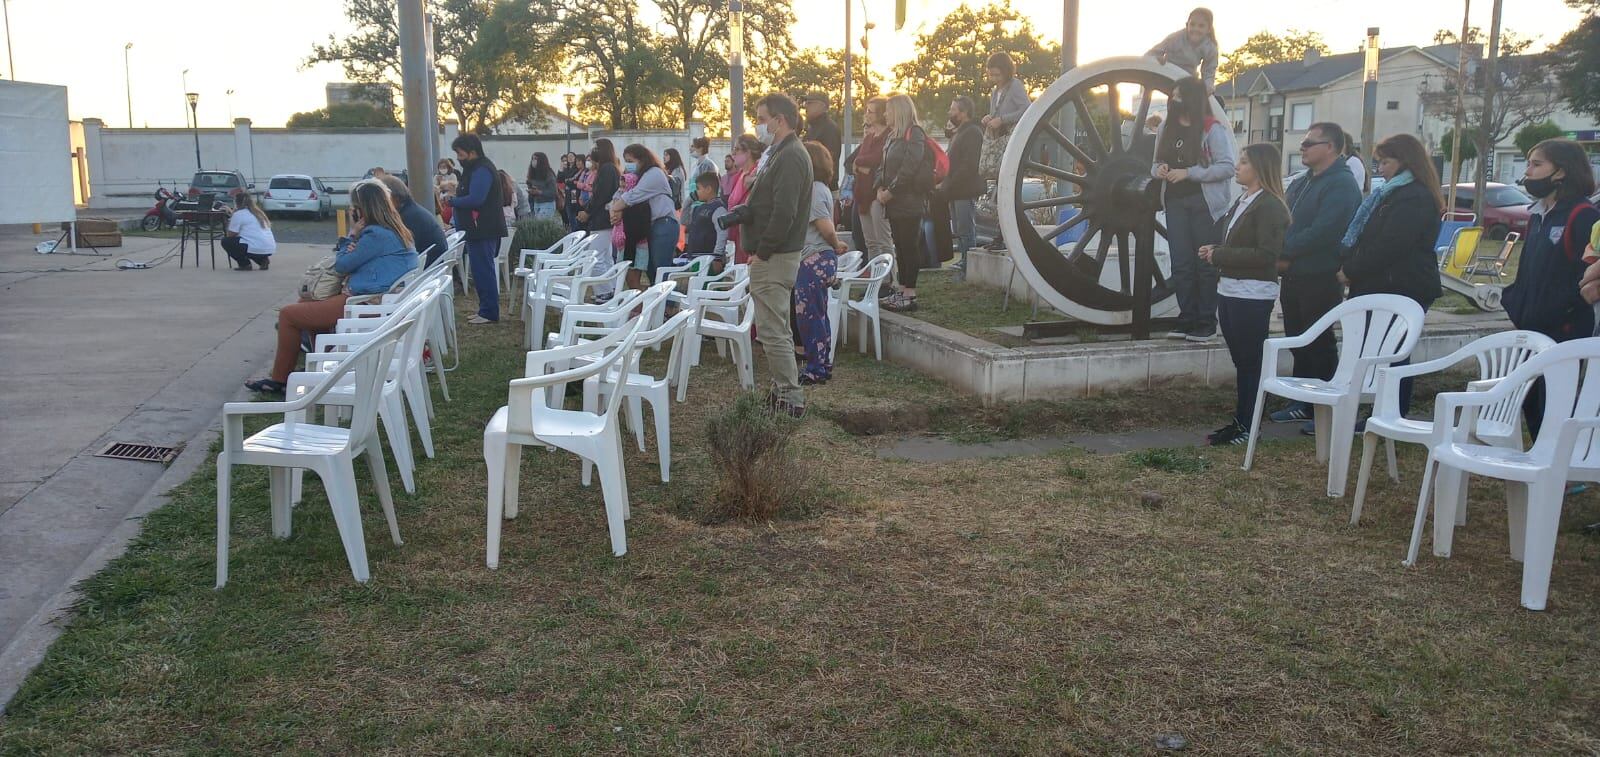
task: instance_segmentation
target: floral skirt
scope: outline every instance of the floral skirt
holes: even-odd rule
[[[837,255],[832,249],[809,254],[802,260],[793,292],[792,302],[795,343],[804,349],[806,360],[802,375],[818,380],[825,380],[831,377],[832,364],[830,351],[831,327],[828,316],[829,291],[837,279]]]

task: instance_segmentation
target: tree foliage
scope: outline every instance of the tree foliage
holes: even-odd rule
[[[586,85],[577,102],[580,116],[585,121],[606,123],[613,129],[667,128],[675,125],[680,111],[671,104],[675,81],[658,58],[658,37],[640,20],[635,0],[564,0],[562,33],[571,53],[572,73]]]
[[[965,95],[973,99],[980,117],[987,114],[989,86],[985,79],[984,63],[992,52],[1008,52],[1017,64],[1017,76],[1034,96],[1050,85],[1060,74],[1060,46],[1041,41],[1029,21],[1011,6],[1007,0],[1001,1],[976,9],[963,4],[946,16],[933,30],[917,35],[914,59],[895,65],[894,72],[901,88],[913,97],[923,121],[943,123],[945,110],[954,96]]]
[[[1523,128],[1516,133],[1514,140],[1519,151],[1525,155],[1536,145],[1544,140],[1563,137],[1565,133],[1561,127],[1552,121],[1546,121],[1541,123],[1532,124]]]
[[[1264,30],[1251,35],[1243,44],[1231,52],[1224,54],[1218,69],[1218,81],[1231,80],[1244,71],[1272,64],[1301,60],[1309,49],[1327,55],[1331,51],[1319,32],[1308,32],[1290,28],[1280,35]]]
[[[1553,72],[1557,80],[1559,93],[1573,112],[1600,118],[1600,0],[1568,0],[1568,4],[1587,13],[1577,27],[1565,34],[1559,42],[1552,46],[1548,54]]]
[[[1465,128],[1462,132],[1465,137],[1461,143],[1459,157],[1462,164],[1478,158],[1478,151],[1476,145],[1478,141],[1475,128]],[[1440,136],[1440,149],[1447,160],[1452,153],[1456,133],[1453,129]]]
[[[351,128],[396,127],[400,125],[392,109],[385,109],[366,103],[348,103],[333,105],[327,108],[295,113],[287,120],[286,127],[291,128]]]
[[[540,92],[554,83],[541,73],[558,68],[564,55],[551,0],[435,0],[429,5],[434,19],[433,44],[441,114],[454,116],[466,131],[485,132],[507,117],[535,125],[541,120],[536,104]],[[401,69],[397,9],[392,0],[345,0],[345,14],[352,31],[343,37],[329,36],[325,44],[314,44],[305,65],[331,61],[340,64],[353,81],[401,83]]]
[[[1466,127],[1486,141],[1477,146],[1485,149],[1492,144],[1498,144],[1527,126],[1547,120],[1559,105],[1559,90],[1551,78],[1548,62],[1544,55],[1525,55],[1535,41],[1508,29],[1501,36],[1501,57],[1497,62],[1498,85],[1495,90],[1489,120],[1484,122],[1484,108],[1486,67],[1478,66],[1475,75],[1470,71],[1465,85]],[[1418,88],[1424,114],[1443,120],[1453,119],[1457,108],[1458,93],[1457,70],[1452,67],[1444,77],[1425,77]],[[1452,45],[1458,35],[1442,29],[1434,38]],[[1467,47],[1468,56],[1481,49],[1477,37],[1469,30],[1469,45],[1479,44],[1477,48]]]
[[[797,98],[814,89],[830,94],[833,111],[843,113],[844,74],[843,49],[813,48],[800,50],[789,56],[782,69],[775,72],[771,80],[760,82],[763,91],[783,92]],[[883,93],[876,76],[868,67],[862,56],[856,54],[852,59],[852,120],[854,129],[859,131],[864,118],[864,104],[870,97]],[[842,116],[839,120],[842,129]]]
[[[728,13],[726,0],[652,0],[661,17],[662,32],[657,43],[660,60],[670,71],[684,125],[707,108],[713,90],[725,87],[728,81]],[[744,49],[760,53],[746,56],[748,81],[757,82],[774,77],[795,52],[789,31],[795,20],[789,0],[767,0],[760,3],[745,3],[743,16]]]

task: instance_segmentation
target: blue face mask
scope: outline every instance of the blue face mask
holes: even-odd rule
[[[628,173],[637,173],[637,163],[630,161],[625,164],[625,171]]]

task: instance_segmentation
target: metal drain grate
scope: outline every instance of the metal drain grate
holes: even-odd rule
[[[178,447],[170,447],[139,443],[116,442],[110,444],[94,456],[169,464],[179,452]]]

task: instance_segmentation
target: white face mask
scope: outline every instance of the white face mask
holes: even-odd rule
[[[758,123],[756,126],[756,135],[758,139],[762,144],[769,145],[773,144],[773,135],[765,123]]]

